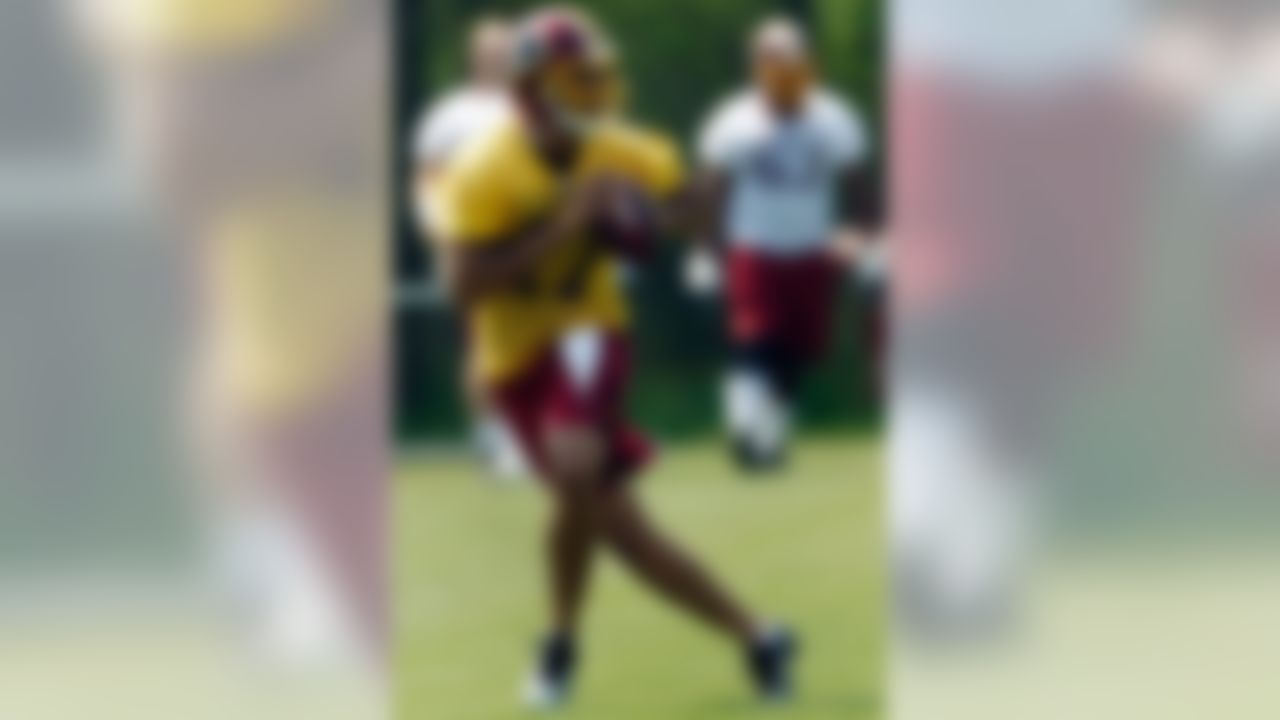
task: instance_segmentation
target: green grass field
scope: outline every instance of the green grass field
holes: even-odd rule
[[[742,481],[732,470],[718,445],[667,447],[662,460],[642,481],[643,494],[665,526],[689,544],[752,604],[794,625],[803,634],[798,696],[787,708],[759,708],[750,695],[738,653],[719,638],[660,603],[607,559],[597,576],[584,639],[584,663],[574,703],[555,717],[585,720],[679,720],[760,717],[813,720],[876,718],[880,711],[883,584],[878,439],[850,437],[803,441],[796,449],[790,473],[776,480]],[[518,689],[542,624],[544,606],[541,550],[543,499],[534,487],[500,487],[484,481],[469,460],[407,454],[398,471],[396,496],[397,716],[409,720],[497,720],[530,716],[518,706]]]

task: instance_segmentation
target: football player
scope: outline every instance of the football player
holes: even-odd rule
[[[430,241],[429,204],[430,183],[433,177],[439,174],[456,152],[469,141],[505,119],[511,111],[505,87],[510,60],[511,29],[505,20],[492,17],[479,20],[472,27],[468,44],[468,77],[464,83],[444,95],[439,101],[424,112],[416,127],[413,141],[414,169],[414,208],[422,236]],[[507,427],[486,396],[482,381],[464,368],[461,384],[464,389],[464,399],[474,422],[473,437],[476,448],[497,479],[514,480],[527,476],[527,464]]]
[[[841,266],[865,258],[879,215],[867,169],[869,143],[866,128],[848,102],[820,84],[805,32],[789,18],[770,18],[761,23],[748,43],[753,86],[730,97],[716,108],[700,133],[699,152],[704,176],[700,184],[712,218],[714,242],[726,245],[728,323],[733,355],[725,387],[725,417],[736,458],[749,470],[772,469],[784,460],[792,404],[804,371],[822,356],[838,292]],[[718,283],[718,263],[706,248],[693,255],[687,270],[691,284],[713,289]]]
[[[682,171],[676,151],[666,139],[619,119],[622,90],[613,49],[599,26],[578,11],[560,8],[534,12],[517,29],[511,90],[517,116],[468,145],[433,184],[430,212],[453,297],[466,309],[471,336],[470,359],[518,437],[553,500],[548,546],[552,609],[549,631],[540,646],[526,695],[532,706],[559,704],[569,692],[577,664],[579,622],[596,549],[608,550],[658,593],[720,631],[743,651],[760,693],[769,699],[787,694],[793,641],[789,632],[768,626],[727,592],[695,560],[652,523],[630,485],[652,456],[649,443],[627,420],[623,403],[629,375],[628,309],[619,286],[617,257],[643,255],[666,206],[681,190]]]

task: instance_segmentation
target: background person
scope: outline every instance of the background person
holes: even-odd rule
[[[718,105],[705,125],[697,142],[713,229],[726,247],[728,322],[732,357],[725,385],[725,419],[736,459],[748,470],[777,467],[784,459],[795,398],[804,374],[827,350],[843,265],[857,264],[880,220],[868,178],[869,140],[865,123],[849,102],[821,84],[805,32],[791,18],[774,17],[761,22],[748,43],[753,85]],[[713,285],[717,273],[705,256],[693,259],[704,267],[693,273],[694,284]]]

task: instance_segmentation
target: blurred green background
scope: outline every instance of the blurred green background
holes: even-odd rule
[[[862,109],[879,149],[882,145],[882,0],[591,0],[577,4],[590,10],[611,31],[621,49],[635,118],[673,134],[688,150],[701,122],[717,102],[745,81],[743,40],[751,27],[764,15],[783,11],[799,18],[813,31],[827,82]],[[641,424],[668,440],[694,438],[714,432],[718,425],[720,375],[726,358],[721,305],[694,301],[678,283],[678,243],[672,242],[661,260],[646,268],[632,290],[636,321],[637,374],[631,405]],[[478,16],[489,14],[511,16],[544,3],[521,0],[402,0],[398,24],[397,162],[401,189],[409,171],[407,142],[422,107],[462,78],[467,27]],[[402,302],[396,314],[398,427],[402,440],[461,437],[466,423],[457,387],[460,335],[457,319],[447,307]],[[850,283],[842,299],[835,344],[823,367],[807,382],[802,401],[803,426],[810,430],[875,428],[880,417],[864,332],[868,322],[869,298]],[[409,223],[404,191],[400,191],[397,270],[403,288],[412,288],[430,274],[430,258],[425,257]]]

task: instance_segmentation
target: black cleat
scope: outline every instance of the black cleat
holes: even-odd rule
[[[793,690],[792,679],[792,664],[798,654],[798,642],[791,631],[781,628],[771,630],[751,645],[747,652],[748,668],[759,696],[767,702],[783,702],[790,698]]]
[[[557,634],[544,637],[537,650],[536,664],[527,681],[524,691],[524,702],[532,709],[544,710],[559,707],[567,701],[570,694],[577,664],[577,649],[572,639],[566,636]]]

